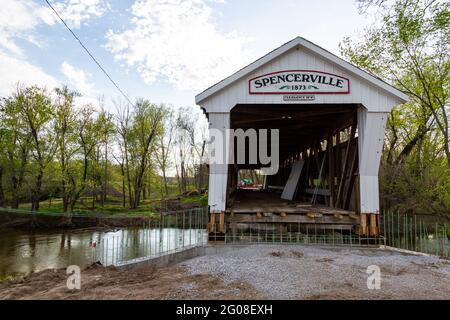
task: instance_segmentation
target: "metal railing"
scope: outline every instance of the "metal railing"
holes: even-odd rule
[[[92,242],[91,246],[93,262],[99,262],[103,265],[120,265],[135,261],[163,255],[206,244],[208,240],[206,227],[208,215],[208,208],[195,208],[193,209],[161,213],[159,220],[147,222],[140,227],[133,228],[121,229],[116,232],[105,234],[102,238]]]
[[[207,230],[208,208],[203,207],[160,213],[154,213],[151,218],[139,220],[138,225],[134,223],[130,226],[111,229],[104,231],[95,231],[95,225],[92,231],[88,243],[72,243],[68,251],[67,263],[81,263],[85,264],[98,262],[105,266],[122,264],[139,259],[146,259],[206,244],[208,239]],[[0,213],[7,213],[45,216],[66,217],[67,213],[44,213],[18,209],[0,208]],[[72,217],[88,217],[113,219],[128,217],[123,215],[112,215],[97,213],[87,214],[73,214]],[[132,215],[131,219],[137,217]]]
[[[386,245],[398,248],[436,255],[450,259],[450,230],[447,224],[442,222],[436,222],[431,216],[427,219],[421,216],[397,213],[385,212],[381,217],[382,231],[386,240]]]
[[[333,227],[311,223],[282,223],[259,222],[257,223],[240,223],[228,225],[225,233],[212,233],[209,237],[210,241],[217,243],[230,244],[251,244],[255,243],[268,244],[274,243],[279,244],[295,244],[316,245],[339,246],[377,246],[385,244],[383,236],[364,236],[353,233],[350,226],[339,226]]]
[[[294,223],[279,224],[273,223],[255,223],[228,225],[225,233],[208,233],[208,208],[203,208],[164,213],[158,221],[150,222],[141,228],[135,237],[124,237],[120,235],[114,235],[101,241],[96,252],[95,259],[105,265],[113,265],[144,258],[165,254],[199,245],[205,245],[209,241],[219,244],[292,244],[361,247],[385,245],[410,250],[433,254],[449,258],[450,252],[449,231],[446,224],[427,224],[415,216],[387,213],[381,216],[381,236],[366,236],[355,234],[349,227],[339,226],[329,229],[325,226],[316,224]]]
[[[280,224],[267,222],[261,223],[232,223],[225,225],[225,233],[208,233],[208,207],[162,213],[155,219],[149,219],[138,226],[119,229],[113,232],[100,233],[91,241],[89,254],[93,263],[98,261],[104,265],[117,265],[141,259],[145,259],[187,249],[195,246],[204,245],[209,241],[219,244],[251,244],[255,243],[268,244],[292,244],[342,246],[375,246],[384,245],[442,256],[450,258],[450,231],[446,223],[425,221],[418,216],[388,212],[381,215],[381,235],[376,237],[357,235],[351,230],[351,226],[339,226],[329,229],[322,225],[307,223],[290,223]],[[24,210],[6,209],[0,208],[0,211],[27,213],[31,212]]]

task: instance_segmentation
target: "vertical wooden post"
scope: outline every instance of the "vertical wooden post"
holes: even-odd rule
[[[337,195],[337,206],[341,208],[345,208],[346,195],[345,191],[346,191],[347,180],[350,180],[351,175],[353,174],[351,170],[352,165],[350,164],[352,158],[351,155],[351,147],[354,142],[354,138],[356,131],[357,122],[355,117],[351,127],[348,131],[350,135],[348,138],[345,152],[343,166],[340,178]]]
[[[344,191],[344,201],[343,206],[344,210],[349,208],[352,192],[354,188],[355,182],[355,180],[359,179],[359,177],[357,173],[358,167],[358,155],[356,143],[356,138],[353,138],[351,142],[352,143],[351,150],[350,166],[348,183],[347,187]],[[359,185],[356,187],[359,188]]]
[[[219,215],[220,219],[219,217],[219,232],[221,233],[225,233],[225,213],[223,210]]]
[[[377,223],[377,218],[378,214],[370,214],[370,218],[369,231],[370,236],[375,236],[379,234],[379,229]]]
[[[335,192],[334,183],[334,164],[333,143],[333,134],[331,131],[328,136],[327,144],[328,160],[328,181],[330,192],[330,207],[334,207],[335,205],[335,201],[334,196]]]
[[[209,229],[209,233],[214,233],[215,231],[215,213],[211,212],[210,215]]]
[[[359,231],[359,235],[367,235],[367,214],[361,213],[360,216],[360,222]]]
[[[340,128],[336,134],[336,166],[335,170],[336,182],[336,186],[339,186],[340,184],[340,178],[342,167],[342,160],[341,158],[342,156],[340,148]],[[338,198],[337,200],[337,196],[335,202],[337,206],[337,204]]]

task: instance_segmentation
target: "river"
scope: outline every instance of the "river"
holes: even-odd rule
[[[62,268],[71,265],[76,265],[83,267],[98,261],[104,265],[114,265],[138,258],[154,256],[188,247],[206,243],[207,239],[206,229],[189,229],[167,228],[162,229],[150,228],[124,228],[117,230],[110,231],[90,230],[69,230],[65,229],[46,231],[42,230],[30,231],[11,229],[0,229],[0,279],[37,272],[49,268]]]

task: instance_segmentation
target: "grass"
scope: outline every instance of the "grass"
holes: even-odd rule
[[[180,203],[185,203],[183,204],[192,203],[200,203],[202,198],[202,195],[196,195],[192,196],[187,196],[180,199]]]
[[[180,202],[183,203],[197,203],[203,206],[207,206],[208,202],[208,197],[207,192],[206,194],[200,195],[186,196],[188,197],[181,198]]]
[[[159,215],[158,212],[161,211],[161,198],[154,198],[142,200],[138,208],[134,209],[130,209],[127,202],[125,207],[123,207],[122,198],[110,196],[108,196],[107,200],[103,206],[96,200],[94,209],[92,206],[93,197],[84,197],[78,201],[74,209],[74,214],[84,214],[88,215],[95,214],[102,214],[138,217],[155,217]],[[37,214],[46,214],[63,213],[63,203],[62,198],[54,198],[40,202],[40,208]],[[203,195],[184,196],[178,201],[182,204],[193,204],[198,203],[203,205],[205,196]],[[31,203],[24,203],[19,205],[19,209],[24,210],[31,210]]]
[[[10,281],[15,279],[19,277],[21,277],[26,275],[25,273],[15,272],[7,275],[0,276],[0,282],[6,281]]]

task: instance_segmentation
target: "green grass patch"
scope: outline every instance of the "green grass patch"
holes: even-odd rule
[[[109,197],[103,206],[97,201],[94,208],[92,206],[92,197],[83,197],[76,205],[73,211],[74,214],[97,215],[99,214],[127,216],[127,215],[136,216],[156,216],[156,212],[158,207],[158,201],[152,200],[146,200],[136,209],[130,209],[127,202],[125,207],[123,207],[121,198],[117,198]],[[55,198],[50,201],[48,200],[41,202],[39,210],[36,214],[49,214],[64,213],[63,203],[61,198]],[[31,203],[24,203],[19,206],[19,210],[31,210]]]
[[[75,206],[73,213],[78,215],[82,214],[87,216],[92,215],[92,216],[101,214],[110,215],[140,217],[158,217],[160,212],[165,205],[163,199],[156,196],[152,198],[142,199],[138,209],[130,209],[128,199],[127,200],[124,208],[123,206],[123,199],[120,197],[108,196],[103,206],[98,200],[93,203],[93,197],[84,197],[79,200]],[[62,198],[53,198],[40,202],[39,211],[35,214],[49,215],[64,214],[63,202]],[[203,206],[207,206],[207,194],[202,195],[193,195],[181,197],[179,201],[180,204],[199,204]],[[25,211],[31,211],[31,203],[24,203],[19,205],[19,209]],[[168,200],[177,202],[176,196],[171,196]]]
[[[180,199],[180,202],[183,203],[200,203],[202,198],[202,195],[197,195],[193,196],[187,196]]]
[[[25,273],[22,273],[16,272],[11,274],[0,276],[0,282],[6,281],[10,281],[20,277],[25,276]]]

